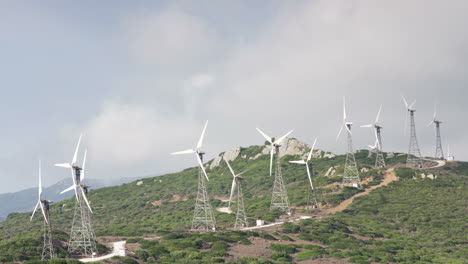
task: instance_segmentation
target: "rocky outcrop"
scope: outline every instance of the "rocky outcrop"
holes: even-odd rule
[[[329,158],[330,159],[336,157],[336,155],[332,153],[325,153],[323,156],[323,158]]]
[[[386,157],[387,155],[387,158],[392,158],[396,155],[392,152],[388,152],[390,153],[387,153]]]
[[[219,166],[222,160],[232,161],[235,160],[239,155],[241,150],[240,146],[225,152],[214,158],[214,159],[210,165],[209,168],[212,169],[215,167]]]

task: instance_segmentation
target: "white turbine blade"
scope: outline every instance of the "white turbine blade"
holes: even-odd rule
[[[274,149],[274,145],[271,145],[270,158],[270,176],[272,176],[272,167],[273,161]]]
[[[39,178],[38,193],[39,200],[41,200],[42,190],[41,175],[41,162],[39,159]]]
[[[191,154],[196,152],[196,151],[192,149],[189,149],[187,150],[176,152],[171,153],[171,155],[175,155],[186,154]]]
[[[74,155],[72,160],[71,165],[74,165],[76,163],[77,157],[78,152],[82,136],[82,135],[81,133],[75,150]]]
[[[367,125],[362,125],[359,127],[364,128],[370,128],[374,126],[374,124],[369,124]]]
[[[407,102],[405,98],[402,96],[403,102],[404,100],[405,108],[406,109],[408,110],[409,107]]]
[[[41,202],[40,200],[39,200],[36,205],[31,216],[30,221],[32,221],[33,217],[35,214],[35,213],[37,210]]]
[[[232,183],[230,195],[228,208],[229,207],[230,208],[231,206],[233,194],[235,189],[236,185],[235,177],[234,176]]]
[[[346,108],[345,97],[343,97],[343,120],[345,121],[347,117],[346,112]]]
[[[73,181],[73,185],[75,188],[75,196],[77,200],[78,198],[78,194],[76,188],[76,187],[78,183],[76,181],[76,177],[74,169],[72,167],[71,172]]]
[[[312,157],[313,151],[315,150],[315,146],[317,141],[317,138],[315,138],[313,145],[310,151],[308,156],[307,161],[310,161]]]
[[[434,120],[432,120],[428,123],[427,127],[431,126],[434,122]]]
[[[276,140],[275,140],[274,144],[278,144],[282,142],[286,137],[294,131],[295,130],[290,130],[290,131],[281,137]]]
[[[208,119],[205,124],[201,135],[197,144],[196,150],[199,150],[202,146],[203,141],[206,129],[208,124]]]
[[[199,165],[201,168],[207,180],[209,181],[209,179],[206,172],[204,167],[203,164],[203,163],[198,153],[195,153],[195,154],[197,158],[197,162],[198,160]]]
[[[236,176],[232,168],[227,160],[224,161],[227,163],[227,164],[231,173],[232,173],[233,177],[237,177]]]
[[[42,202],[38,203],[40,204],[41,210],[44,217],[45,222],[48,223],[48,222],[45,212],[44,206],[43,206]]]
[[[447,157],[450,157],[450,152],[449,143],[447,146]]]
[[[80,176],[80,182],[84,180],[85,176],[85,169],[87,154],[87,150],[86,148],[84,155],[82,169]]]
[[[64,163],[60,164],[55,164],[55,166],[59,167],[68,168],[72,168],[72,165],[68,163]]]
[[[84,197],[85,202],[91,213],[93,213],[92,209],[91,208],[88,200],[85,193],[83,188],[80,186],[80,188],[82,193],[83,199]]]
[[[311,189],[314,190],[314,189],[311,176],[310,171],[308,164],[306,164],[306,167],[308,176],[310,183]]]
[[[298,160],[296,161],[289,161],[289,163],[300,164],[307,164],[307,162],[303,160]]]
[[[62,194],[66,192],[70,191],[76,187],[74,186],[70,186],[70,187],[66,189],[59,193]]]
[[[417,100],[413,101],[413,103],[408,107],[413,110],[413,106],[415,105],[416,101]]]
[[[407,127],[408,117],[409,113],[407,112],[406,111],[405,118],[404,133],[405,137],[407,132]]]
[[[368,145],[368,147],[372,150],[374,150],[376,147],[372,145]]]
[[[246,172],[248,171],[244,171],[240,173],[235,176],[236,177],[237,177],[242,175]]]
[[[380,105],[380,107],[375,121],[376,125],[379,121],[380,115],[382,107],[382,105]]]
[[[258,128],[256,128],[261,135],[269,142],[272,144],[273,144],[272,139],[272,138],[267,135],[261,130]]]
[[[343,124],[340,128],[339,132],[337,136],[336,140],[337,142],[341,134],[343,126],[346,126]]]

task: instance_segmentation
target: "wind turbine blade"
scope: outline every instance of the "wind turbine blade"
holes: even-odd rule
[[[306,167],[309,180],[310,184],[312,190],[314,190],[314,189],[311,176],[310,171],[308,164],[306,164]]]
[[[407,130],[408,114],[409,116],[408,110],[405,115],[405,119],[404,132],[405,137],[406,136]]]
[[[431,126],[434,122],[434,120],[432,120],[428,123],[427,127]]]
[[[343,120],[345,121],[347,117],[346,112],[346,107],[345,98],[343,95]]]
[[[171,155],[175,155],[186,154],[191,154],[196,152],[196,151],[192,149],[189,149],[187,150],[176,152],[171,153]]]
[[[276,140],[275,140],[274,144],[278,144],[282,142],[287,136],[293,132],[293,130],[291,130],[283,136],[279,138]]]
[[[197,158],[197,162],[198,160],[199,165],[203,172],[207,180],[209,181],[209,179],[206,172],[204,167],[203,164],[203,163],[198,153],[195,153],[195,154]]]
[[[380,105],[380,107],[375,121],[376,125],[379,121],[380,113],[381,113],[382,105]]]
[[[81,133],[75,150],[75,151],[71,164],[72,165],[74,165],[76,163],[77,157],[78,152],[81,141],[82,135]]]
[[[41,175],[41,162],[39,159],[39,179],[38,192],[39,200],[41,200],[42,190]]]
[[[229,207],[230,208],[231,206],[233,194],[236,186],[235,178],[234,176],[232,183],[230,195],[228,208]]]
[[[315,149],[316,141],[317,143],[317,138],[315,138],[313,145],[310,151],[308,156],[307,161],[310,161],[312,157],[312,154]]]
[[[70,187],[66,189],[59,193],[62,194],[69,191],[73,190],[75,187],[76,186],[70,186]]]
[[[340,128],[339,132],[337,136],[336,140],[337,142],[341,134],[343,126],[346,126],[344,125],[343,124]]]
[[[202,146],[203,141],[206,129],[208,124],[208,119],[205,124],[201,135],[197,144],[196,150],[199,150]]]
[[[82,169],[80,176],[80,182],[84,180],[85,176],[85,169],[87,154],[87,150],[86,148],[84,155]]]
[[[269,142],[272,144],[273,144],[272,139],[272,138],[267,135],[261,130],[258,128],[256,128],[261,135]]]
[[[405,108],[406,109],[408,110],[409,107],[407,102],[405,98],[402,96],[403,102],[404,100]]]
[[[302,160],[298,160],[296,161],[289,161],[289,163],[300,164],[307,164],[306,161]]]
[[[73,168],[72,167],[71,172],[73,181],[73,185],[75,188],[75,196],[78,201],[78,194],[76,188],[77,184],[76,180],[76,176]]]
[[[44,207],[42,203],[43,202],[38,203],[40,204],[41,210],[44,217],[45,222],[48,223],[48,220],[46,216]]]
[[[35,213],[37,210],[41,202],[40,200],[39,200],[36,205],[31,216],[30,221],[32,221],[33,217],[35,214]]]
[[[67,163],[64,163],[60,164],[55,164],[55,166],[59,167],[68,168],[72,168],[71,164]]]
[[[273,162],[274,148],[275,147],[272,143],[271,147],[270,156],[270,176],[272,176],[272,166]]]
[[[364,128],[370,128],[374,126],[374,124],[369,124],[367,125],[362,125],[359,127]]]
[[[85,193],[83,188],[80,186],[81,191],[86,204],[89,209],[92,214],[93,212],[91,208],[88,200]]]
[[[231,173],[232,173],[233,177],[237,177],[236,176],[232,168],[227,160],[224,161],[227,163],[227,164]]]
[[[413,101],[413,103],[408,107],[411,109],[413,109],[414,104],[415,106],[416,101],[417,100]]]

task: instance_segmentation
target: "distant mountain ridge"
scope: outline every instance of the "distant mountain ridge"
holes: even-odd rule
[[[5,220],[10,213],[17,212],[25,212],[32,211],[37,200],[37,188],[29,188],[20,191],[9,193],[0,194],[0,222]],[[43,198],[50,200],[54,202],[59,202],[67,199],[73,196],[74,192],[69,192],[62,194],[59,193],[71,185],[71,180],[67,178],[68,179],[63,179],[54,184],[43,189]],[[91,186],[93,190],[100,188],[114,186],[130,182],[136,180],[137,178],[126,177],[115,180],[109,180],[91,179],[86,179],[86,184]]]

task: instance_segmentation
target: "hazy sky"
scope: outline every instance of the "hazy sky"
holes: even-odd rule
[[[70,161],[80,132],[84,133],[84,144],[89,150],[87,176],[97,178],[144,176],[176,171],[196,164],[193,156],[169,156],[171,152],[195,147],[205,119],[210,119],[205,142],[208,158],[233,147],[261,144],[265,141],[254,129],[258,126],[274,137],[294,128],[292,136],[309,143],[318,135],[318,148],[344,153],[344,139],[335,141],[342,117],[342,97],[346,96],[350,121],[355,122],[354,133],[355,148],[364,148],[373,142],[371,130],[356,126],[371,122],[382,103],[383,151],[408,151],[408,138],[403,135],[405,115],[401,95],[416,101],[416,119],[418,136],[423,155],[434,156],[434,129],[427,126],[433,115],[434,101],[438,102],[438,115],[441,120],[444,149],[450,143],[451,153],[459,159],[468,160],[468,105],[468,1],[370,1],[202,1],[0,1],[0,118],[2,125],[0,133],[0,176],[3,180],[0,193],[36,186],[38,157],[43,160],[44,181],[47,185],[70,175],[65,169],[52,167],[53,163]]]

